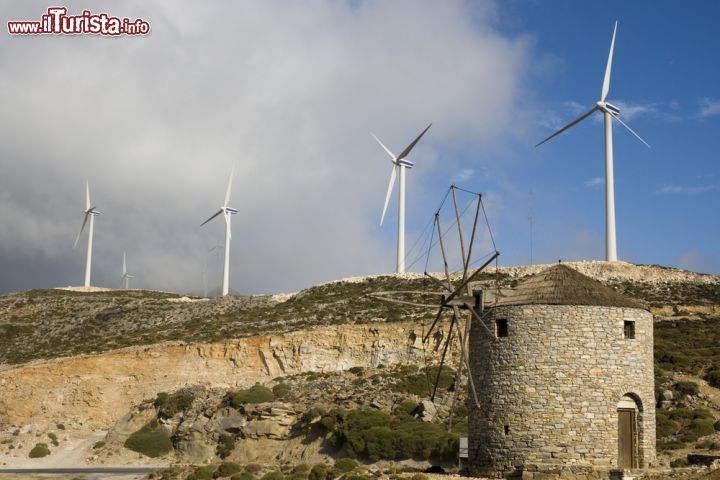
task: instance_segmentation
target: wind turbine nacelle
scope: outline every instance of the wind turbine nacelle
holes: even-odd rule
[[[402,159],[397,162],[398,167],[399,166],[403,166],[409,169],[413,167],[414,165],[414,163],[410,161],[405,159]]]
[[[230,207],[225,207],[225,209],[226,213],[231,214],[237,214],[238,212],[238,210]]]
[[[620,109],[617,107],[613,105],[608,102],[598,102],[597,104],[599,108],[603,111],[608,113],[614,116],[618,116],[620,113]]]

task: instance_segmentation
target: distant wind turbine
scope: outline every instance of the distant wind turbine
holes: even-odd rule
[[[130,278],[134,278],[134,276],[128,273],[127,269],[126,258],[126,254],[127,253],[123,252],[123,262],[122,275],[121,279],[122,279],[124,285],[124,289],[129,289],[129,280]]]
[[[398,223],[397,258],[396,273],[405,273],[405,169],[413,167],[414,163],[406,159],[407,156],[422,137],[433,124],[430,124],[398,155],[393,154],[381,141],[378,137],[371,133],[373,137],[387,153],[391,157],[392,169],[390,179],[382,214],[380,224],[382,226],[392,192],[395,180],[399,173]]]
[[[226,192],[224,203],[217,212],[200,225],[205,225],[216,217],[222,214],[224,215],[226,226],[225,244],[224,248],[225,252],[224,262],[222,296],[228,295],[229,291],[229,264],[230,242],[232,238],[231,231],[231,215],[238,213],[238,210],[228,206],[230,200],[232,184],[234,172],[234,166],[233,164]]]
[[[592,109],[537,144],[536,147],[565,131],[597,111],[603,112],[604,118],[605,148],[605,185],[606,207],[606,261],[617,261],[614,189],[613,154],[612,131],[612,119],[616,120],[649,148],[651,147],[641,137],[619,118],[620,110],[615,106],[605,101],[609,91],[614,46],[617,29],[617,22],[616,20],[613,33],[609,55],[602,87],[600,99]]]
[[[94,217],[100,214],[100,212],[96,210],[96,206],[91,206],[89,186],[89,183],[86,179],[86,205],[84,213],[84,219],[80,230],[74,242],[73,249],[76,248],[81,235],[89,219],[89,224],[88,243],[84,287],[90,287],[91,275],[92,251],[93,238]]]

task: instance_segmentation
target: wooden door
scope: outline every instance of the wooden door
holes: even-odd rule
[[[635,467],[635,453],[636,447],[635,442],[636,438],[635,431],[635,410],[618,410],[618,467],[623,468],[631,468]]]

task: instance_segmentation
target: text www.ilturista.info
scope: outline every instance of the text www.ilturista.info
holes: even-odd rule
[[[84,10],[81,15],[69,16],[66,7],[50,7],[39,21],[7,21],[8,34],[15,35],[72,35],[85,34],[115,36],[126,35],[147,35],[150,31],[150,23],[142,19],[131,20],[127,18],[121,18],[110,16],[106,13],[93,14],[90,10]]]

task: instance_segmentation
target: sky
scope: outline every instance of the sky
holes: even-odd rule
[[[483,195],[487,216],[477,237],[476,258],[498,249],[500,266],[604,258],[604,149],[602,120],[597,114],[538,148],[535,144],[594,105],[599,98],[614,22],[619,21],[609,101],[621,108],[621,117],[651,145],[649,149],[622,128],[614,127],[615,184],[618,258],[627,262],[664,265],[720,275],[720,168],[717,161],[720,121],[719,3],[712,1],[579,2],[575,1],[308,1],[178,2],[174,1],[66,2],[71,15],[86,9],[150,22],[149,36],[9,36],[5,24],[12,20],[37,20],[51,4],[20,0],[1,3],[0,69],[0,293],[83,283],[87,232],[72,249],[83,218],[85,180],[89,180],[93,205],[102,213],[95,221],[92,285],[118,288],[124,251],[134,287],[200,293],[205,270],[210,291],[219,287],[222,251],[210,249],[224,242],[223,218],[199,226],[221,206],[231,167],[236,165],[232,194],[231,291],[245,294],[286,292],[349,276],[388,273],[394,271],[397,228],[397,191],[393,196],[384,225],[379,224],[392,163],[369,134],[373,132],[397,154],[429,123],[433,125],[409,156],[416,166],[407,173],[407,249],[412,271],[424,271],[422,244],[427,241],[428,225],[451,183]],[[430,252],[428,269],[440,269],[437,248]],[[441,215],[446,226],[453,223],[447,201]],[[456,247],[450,248],[451,268],[459,267]],[[460,192],[462,209],[475,197]]]

